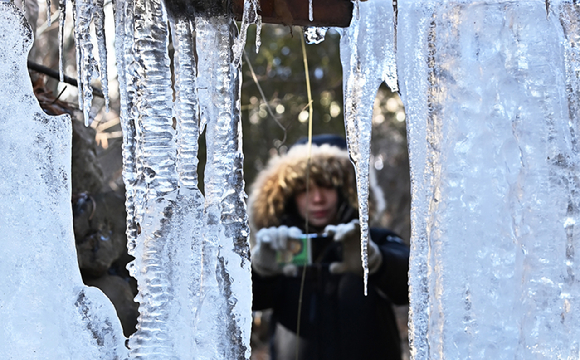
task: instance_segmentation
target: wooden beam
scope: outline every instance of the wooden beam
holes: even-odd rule
[[[258,12],[262,17],[263,23],[268,23],[288,25],[327,27],[348,27],[351,21],[353,12],[353,3],[349,0],[312,0],[313,4],[313,21],[309,21],[309,0],[259,0],[261,11]],[[237,20],[241,20],[243,15],[243,8],[244,0],[233,0],[233,10]]]

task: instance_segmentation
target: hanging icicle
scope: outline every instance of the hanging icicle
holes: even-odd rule
[[[392,91],[398,91],[397,83],[394,46],[393,8],[390,0],[375,0],[360,4],[360,19],[354,16],[350,27],[344,30],[341,41],[341,59],[343,66],[344,99],[345,109],[345,125],[350,156],[356,168],[357,176],[357,190],[359,198],[359,209],[361,228],[361,254],[364,271],[365,293],[367,288],[368,276],[367,246],[368,242],[368,208],[370,155],[370,144],[372,128],[372,117],[374,101],[379,85],[384,81],[390,86]]]
[[[79,107],[83,110],[85,126],[90,125],[90,120],[89,115],[92,103],[93,96],[92,91],[91,81],[96,78],[95,69],[96,71],[96,63],[93,56],[93,46],[89,30],[94,10],[92,0],[76,0],[74,3],[73,17],[75,25],[74,28],[74,35],[77,46],[76,49],[78,80],[78,94]]]

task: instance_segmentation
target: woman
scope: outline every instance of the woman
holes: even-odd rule
[[[284,155],[272,159],[253,184],[249,200],[250,225],[252,230],[251,245],[253,280],[254,310],[273,308],[271,354],[274,359],[401,359],[400,340],[391,304],[406,304],[408,300],[407,276],[409,250],[397,235],[388,230],[371,228],[368,250],[369,283],[368,296],[364,296],[363,272],[360,257],[360,231],[354,169],[349,159],[344,139],[333,135],[314,137],[310,160],[305,141],[300,141]],[[289,240],[305,238],[303,234],[318,234],[311,241],[311,265],[301,266],[280,264],[279,253],[288,249]],[[383,204],[380,191],[372,181],[370,207],[373,214],[379,213]]]

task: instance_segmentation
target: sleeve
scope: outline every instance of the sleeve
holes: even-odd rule
[[[386,229],[371,229],[370,234],[371,239],[377,244],[383,257],[381,266],[377,272],[369,276],[369,284],[374,286],[389,298],[391,302],[397,305],[402,305],[407,304],[409,300],[408,293],[409,250],[409,247],[402,241],[398,235]]]

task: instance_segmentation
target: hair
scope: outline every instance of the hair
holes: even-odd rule
[[[358,202],[356,190],[356,180],[355,171],[346,150],[326,144],[312,146],[310,161],[308,155],[308,148],[306,144],[292,146],[286,155],[272,157],[265,169],[261,171],[251,187],[248,204],[250,226],[253,233],[262,228],[284,225],[303,227],[305,222],[298,214],[295,202],[295,196],[306,189],[307,173],[310,180],[320,186],[337,189],[338,199],[338,221],[347,222],[358,217]],[[382,211],[384,207],[381,190],[371,180],[370,208],[373,212],[377,210]]]

